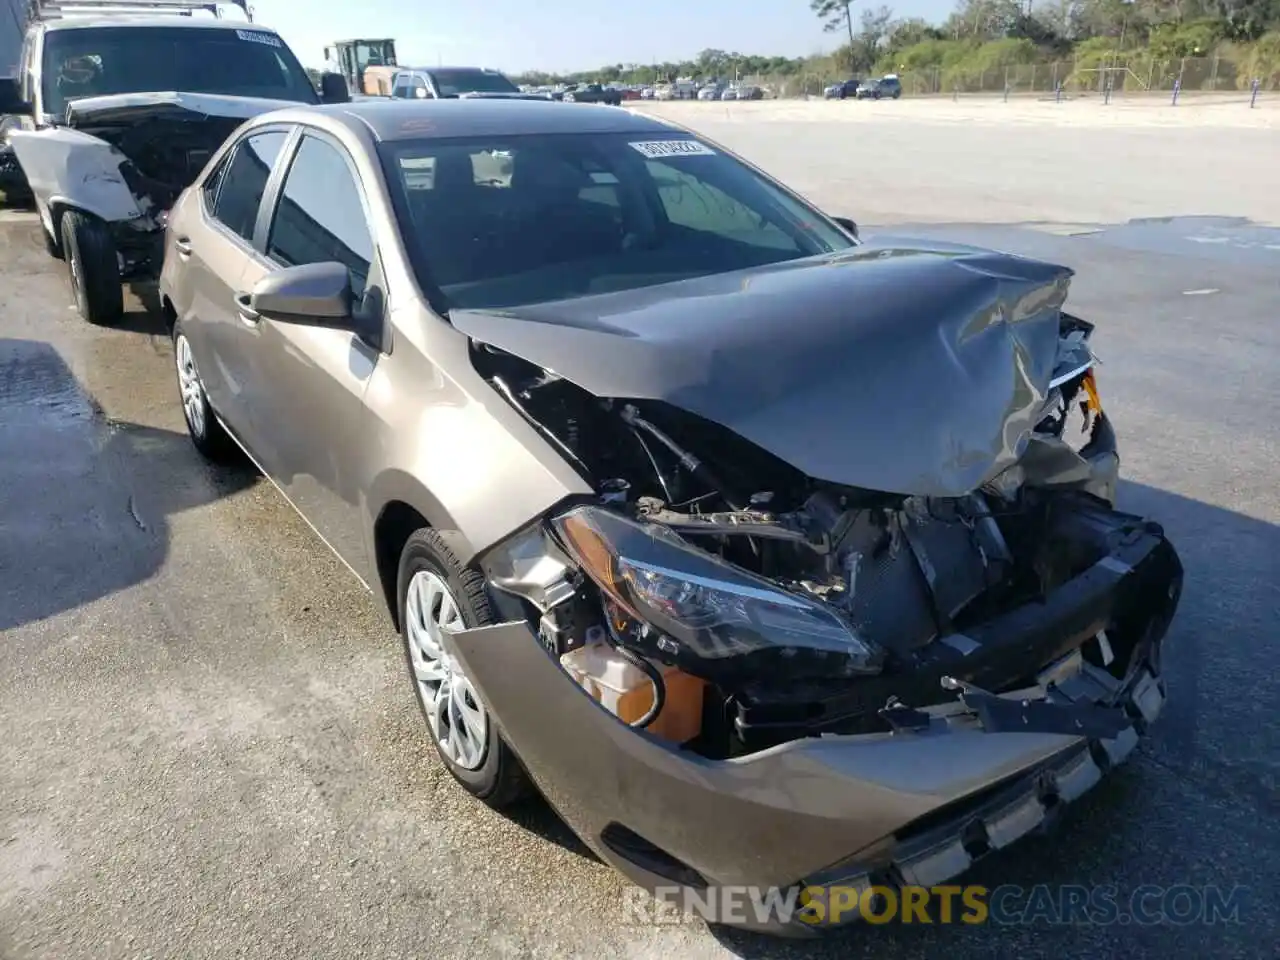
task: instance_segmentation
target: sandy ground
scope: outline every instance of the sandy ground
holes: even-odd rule
[[[691,128],[748,158],[833,214],[850,216],[861,223],[1117,223],[1133,218],[1209,214],[1248,217],[1259,223],[1280,224],[1280,98],[1273,97],[1251,111],[1247,101],[1187,101],[1175,108],[1161,102],[1079,100],[1062,103],[992,99],[868,101],[712,103],[683,102],[647,104],[633,108]]]

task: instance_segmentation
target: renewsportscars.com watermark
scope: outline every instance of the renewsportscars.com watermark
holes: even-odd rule
[[[908,886],[904,887],[813,886],[788,890],[745,886],[719,886],[698,890],[675,886],[659,888],[653,896],[636,886],[625,889],[623,900],[624,921],[632,924],[651,925],[678,924],[693,919],[723,923],[803,923],[816,926],[840,925],[854,922],[915,924],[1014,925],[1204,925],[1239,924],[1249,889],[1243,886],[1141,885],[1125,891],[1114,885],[1040,885],[1029,887],[1006,885],[991,888],[975,885]]]

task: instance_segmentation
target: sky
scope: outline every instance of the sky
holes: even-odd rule
[[[644,0],[624,4],[608,0],[461,0],[439,3],[404,0],[251,0],[256,21],[279,30],[304,65],[321,67],[325,45],[339,39],[391,37],[395,39],[401,65],[467,65],[495,67],[511,74],[536,69],[558,72],[585,70],[612,63],[688,60],[707,47],[760,55],[806,56],[835,49],[841,35],[825,33],[806,0]],[[952,10],[953,0],[901,0],[889,4],[898,16],[921,16],[942,21]],[[858,6],[877,5],[886,0],[865,0],[854,5],[856,27]]]

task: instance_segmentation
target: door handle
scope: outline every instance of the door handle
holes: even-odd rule
[[[238,312],[241,320],[249,326],[254,326],[260,321],[260,314],[251,307],[251,294],[247,293],[238,293],[235,297]]]
[[[192,253],[192,246],[190,240],[185,237],[181,237],[175,240],[174,247],[177,254],[184,259],[190,257]]]

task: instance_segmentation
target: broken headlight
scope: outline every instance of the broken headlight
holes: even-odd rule
[[[878,672],[882,651],[856,633],[834,610],[817,601],[792,593],[688,544],[664,525],[638,523],[607,509],[587,505],[557,517],[552,523],[571,555],[621,615],[614,629],[642,653],[674,663],[688,672],[716,682],[767,671],[771,679],[837,677]]]

